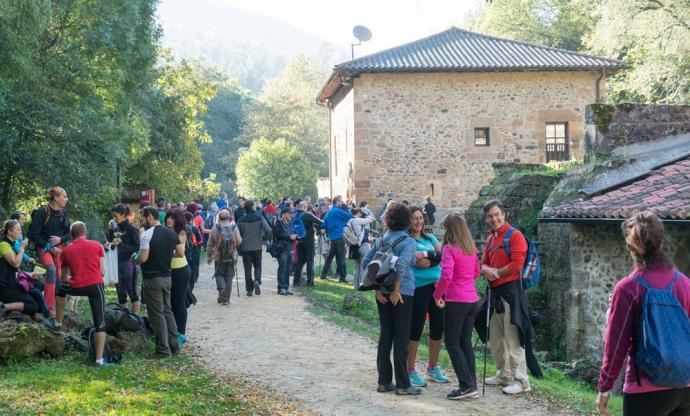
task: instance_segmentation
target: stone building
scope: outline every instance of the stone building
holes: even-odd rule
[[[584,134],[584,109],[586,104],[599,102],[604,93],[605,77],[626,67],[624,62],[537,45],[495,38],[451,27],[444,32],[407,44],[337,65],[318,96],[317,102],[329,108],[331,193],[358,200],[366,199],[376,207],[389,197],[419,203],[429,194],[440,209],[464,210],[493,175],[492,162],[544,163],[553,160],[582,159],[585,151]]]
[[[568,359],[581,358],[597,361],[601,359],[608,295],[618,281],[632,272],[633,262],[626,249],[621,230],[621,222],[636,212],[649,209],[657,213],[665,225],[667,239],[665,250],[668,256],[683,273],[690,276],[690,106],[642,106],[623,105],[617,106],[592,106],[587,109],[587,129],[592,130],[591,149],[599,163],[582,166],[561,182],[546,203],[540,219],[539,235],[546,260],[544,269],[549,321],[542,330],[549,332],[549,341],[565,349]]]

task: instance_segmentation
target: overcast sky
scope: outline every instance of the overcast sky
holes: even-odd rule
[[[350,0],[346,2],[329,0],[209,0],[219,5],[227,5],[250,12],[264,15],[284,21],[303,30],[333,43],[347,47],[353,42],[352,28],[356,25],[363,25],[369,28],[373,34],[373,38],[357,49],[356,55],[361,56],[412,41],[444,30],[451,26],[460,24],[467,13],[477,8],[481,0]],[[191,7],[200,7],[192,0],[186,0]],[[180,0],[162,0],[163,3]],[[180,21],[177,15],[176,21]]]

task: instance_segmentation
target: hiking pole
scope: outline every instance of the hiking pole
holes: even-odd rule
[[[487,301],[486,322],[486,327],[484,347],[483,375],[482,380],[482,396],[485,395],[486,375],[487,351],[487,347],[489,340],[490,315],[491,297],[491,288],[490,283],[487,287]]]
[[[237,263],[235,260],[234,269],[235,274],[235,278],[237,285],[237,293],[238,299],[240,296],[240,288],[239,283],[238,270],[237,272],[238,267]]]

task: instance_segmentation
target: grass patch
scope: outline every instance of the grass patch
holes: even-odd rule
[[[304,296],[309,303],[311,311],[329,321],[376,341],[379,333],[378,313],[373,292],[363,292],[365,302],[358,303],[350,310],[343,310],[343,296],[353,292],[352,286],[330,281],[317,279],[315,288],[299,287],[299,293]],[[572,410],[581,414],[592,414],[595,410],[595,401],[597,393],[589,386],[581,382],[569,378],[559,371],[541,363],[545,375],[543,379],[530,378],[530,382],[536,394],[544,396],[553,401],[567,405]],[[428,339],[428,324],[420,341],[418,360],[426,361],[428,357],[427,343]],[[477,372],[481,378],[483,363],[483,346],[480,342],[475,348]],[[620,397],[612,397],[609,402],[609,410],[614,414],[620,414],[622,410],[622,401]],[[452,367],[447,353],[443,350],[439,360],[440,365],[448,372],[452,372]],[[496,370],[489,351],[487,362],[487,375],[495,374]],[[354,261],[347,260],[347,271],[351,274],[354,269]],[[482,293],[486,283],[482,280],[478,280],[477,285]],[[476,343],[477,336],[474,332],[472,341]],[[314,273],[318,276],[319,270]]]

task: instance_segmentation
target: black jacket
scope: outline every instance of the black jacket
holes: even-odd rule
[[[66,244],[70,239],[69,231],[70,227],[70,221],[66,209],[54,210],[46,205],[38,208],[31,213],[31,223],[28,231],[29,239],[35,243],[38,248],[44,248],[49,242],[50,236],[57,236],[61,238],[63,244]]]
[[[319,229],[323,223],[323,221],[317,217],[311,212],[307,211],[302,217],[302,221],[303,221],[306,229],[306,233],[303,239],[299,240],[298,243],[304,246],[311,245],[315,245],[315,231]]]
[[[120,236],[121,242],[118,246],[118,262],[126,262],[130,260],[133,253],[139,250],[140,241],[139,236],[139,232],[136,227],[127,220],[125,220],[117,225],[117,230],[109,230],[106,237],[108,241],[112,241],[115,237],[116,231]]]

